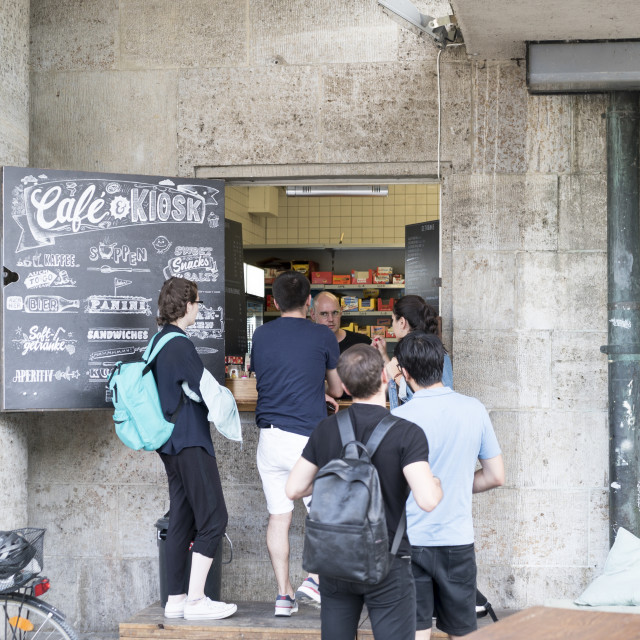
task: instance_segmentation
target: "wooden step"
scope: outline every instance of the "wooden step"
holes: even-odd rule
[[[139,612],[129,620],[119,624],[120,640],[210,640],[214,637],[219,640],[307,640],[320,637],[320,608],[308,605],[300,605],[298,613],[294,614],[289,618],[277,617],[273,615],[275,605],[271,602],[239,602],[236,614],[224,620],[200,621],[189,621],[181,619],[171,620],[164,618],[162,607],[157,603]],[[361,619],[356,640],[373,639],[370,623],[365,610]],[[488,616],[477,621],[480,629],[492,623]],[[431,638],[447,638],[445,634],[434,628]],[[512,612],[497,612],[499,618]]]

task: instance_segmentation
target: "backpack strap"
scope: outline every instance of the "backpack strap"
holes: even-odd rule
[[[379,445],[390,429],[399,419],[390,414],[382,419],[378,424],[366,444],[367,450],[371,459]],[[391,555],[395,557],[406,528],[406,503],[405,503],[394,537],[390,551]]]
[[[348,458],[359,458],[359,453],[355,442],[356,440],[349,409],[341,411],[340,410],[336,416],[343,448],[346,446],[345,454]]]
[[[172,339],[179,336],[184,338],[188,338],[185,334],[176,332],[171,332],[157,339],[157,335],[150,341],[141,359],[146,363],[143,373],[144,376],[149,371],[151,363],[157,356],[166,343]]]

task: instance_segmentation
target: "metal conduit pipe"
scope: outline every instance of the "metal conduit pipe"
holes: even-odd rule
[[[640,537],[640,205],[639,172],[640,121],[639,92],[613,92],[607,114],[607,130],[608,290],[608,345],[600,349],[608,355],[609,426],[610,440],[609,459],[610,477],[609,528],[611,545],[620,526]]]

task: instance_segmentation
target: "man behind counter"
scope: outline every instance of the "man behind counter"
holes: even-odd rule
[[[340,327],[342,314],[342,311],[339,299],[333,294],[329,292],[321,292],[314,297],[310,311],[311,319],[318,324],[322,324],[330,328],[336,336],[341,354],[347,349],[355,344],[371,344],[371,339],[366,335],[349,331]]]

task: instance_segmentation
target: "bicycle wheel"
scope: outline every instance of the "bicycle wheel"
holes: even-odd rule
[[[51,606],[31,596],[23,596],[19,594],[0,595],[0,640],[78,640],[75,632],[66,622],[61,614]]]

